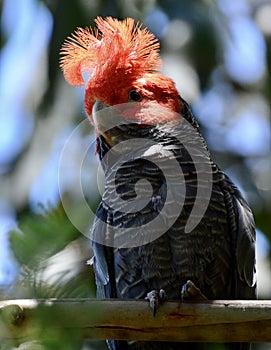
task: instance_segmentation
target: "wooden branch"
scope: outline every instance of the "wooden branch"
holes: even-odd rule
[[[173,302],[169,301],[160,306],[155,317],[153,317],[147,301],[141,300],[123,300],[69,299],[57,300],[51,299],[49,300],[9,300],[0,302],[0,339],[7,341],[15,340],[19,343],[36,339],[48,339],[56,337],[59,332],[65,332],[65,334],[77,334],[78,337],[87,339],[131,339],[173,341],[234,342],[244,341],[261,342],[271,342],[271,301],[210,301],[201,303]]]

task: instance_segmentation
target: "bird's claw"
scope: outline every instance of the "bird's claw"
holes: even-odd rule
[[[198,287],[196,287],[194,283],[190,280],[188,280],[183,286],[181,292],[181,299],[184,300],[205,301],[208,300]]]
[[[167,299],[166,292],[162,289],[159,290],[161,291],[154,290],[150,291],[145,298],[145,300],[149,300],[150,307],[152,311],[153,316],[157,315],[156,314],[157,309],[159,305],[159,303],[163,302]]]

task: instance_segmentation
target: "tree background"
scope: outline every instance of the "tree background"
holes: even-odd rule
[[[73,88],[66,83],[59,68],[59,51],[64,39],[78,27],[93,26],[95,16],[132,17],[144,23],[160,40],[164,74],[173,78],[182,96],[190,103],[215,160],[240,188],[252,207],[257,225],[257,262],[259,286],[259,298],[271,300],[271,256],[270,251],[271,229],[271,156],[270,148],[271,62],[270,58],[271,46],[271,6],[268,0],[201,0],[196,1],[182,0],[161,1],[157,0],[52,0],[5,0],[1,2],[0,123],[0,293],[1,299],[63,297],[93,297],[95,293],[92,269],[85,263],[91,256],[90,242],[87,236],[88,227],[91,223],[90,212],[94,213],[100,198],[101,177],[97,169],[98,163],[94,153],[94,136],[90,125],[83,124],[78,135],[69,140],[72,131],[86,119],[83,106],[83,88]],[[51,349],[104,349],[104,342],[82,342],[74,337],[59,334],[59,343],[35,343],[32,348]],[[69,139],[68,156],[60,174],[61,197],[59,193],[59,165],[63,150]],[[90,145],[83,162],[80,163],[80,151]],[[78,188],[78,168],[80,172],[84,198]],[[258,349],[264,349],[264,345],[254,345]],[[90,207],[86,211],[85,199]],[[86,223],[83,230],[79,223]]]

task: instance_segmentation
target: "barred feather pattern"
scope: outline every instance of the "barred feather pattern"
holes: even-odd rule
[[[152,220],[159,214],[166,196],[167,186],[163,174],[145,159],[138,158],[122,164],[120,159],[116,158],[116,163],[119,163],[119,170],[114,181],[108,176],[102,201],[97,212],[97,217],[110,224],[105,230],[99,223],[93,225],[93,247],[96,258],[95,265],[98,297],[130,298],[143,299],[149,291],[164,289],[171,300],[180,300],[182,287],[190,278],[208,299],[255,299],[256,287],[253,277],[255,272],[254,256],[255,230],[253,218],[250,210],[240,193],[231,181],[211,160],[212,192],[208,207],[201,221],[191,233],[185,233],[184,229],[197,195],[197,175],[191,159],[184,146],[173,137],[178,134],[178,125],[168,130],[159,125],[142,128],[130,124],[117,127],[120,141],[134,137],[149,138],[165,146],[167,151],[153,156],[166,161],[163,166],[167,166],[168,149],[170,150],[179,163],[184,175],[185,183],[184,205],[178,218],[171,228],[154,241],[141,246],[128,248],[114,248],[95,243],[95,235],[103,235],[113,240],[118,234],[118,229],[124,225],[127,229],[125,234],[129,235],[129,227],[138,227],[139,233],[141,224]],[[150,201],[140,212],[127,214],[112,209],[107,203],[114,186],[122,199],[129,201],[135,197],[134,185],[142,178],[146,179],[152,186],[154,198],[159,198],[158,202]],[[197,349],[203,348],[201,344],[188,344],[149,342],[136,342],[108,341],[110,350],[133,349]],[[109,148],[101,135],[98,140],[98,152],[102,160]],[[181,111],[198,132],[198,125],[188,109]],[[250,344],[229,344],[228,349],[248,349]],[[105,174],[109,175],[110,169],[105,165]],[[172,208],[178,206],[177,202],[172,202]],[[205,142],[202,137],[202,145],[206,148]]]

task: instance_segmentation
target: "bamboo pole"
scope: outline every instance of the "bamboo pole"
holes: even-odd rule
[[[198,303],[184,302],[166,302],[158,308],[157,315],[153,317],[147,301],[141,300],[123,300],[109,299],[105,300],[87,299],[50,299],[48,300],[12,300],[0,301],[0,339],[7,341],[14,341],[18,344],[27,341],[41,339],[48,339],[56,337],[62,332],[86,339],[118,339],[151,340],[190,342],[240,342],[244,341],[253,342],[271,342],[271,301],[257,301],[253,300],[245,301],[210,301]]]

